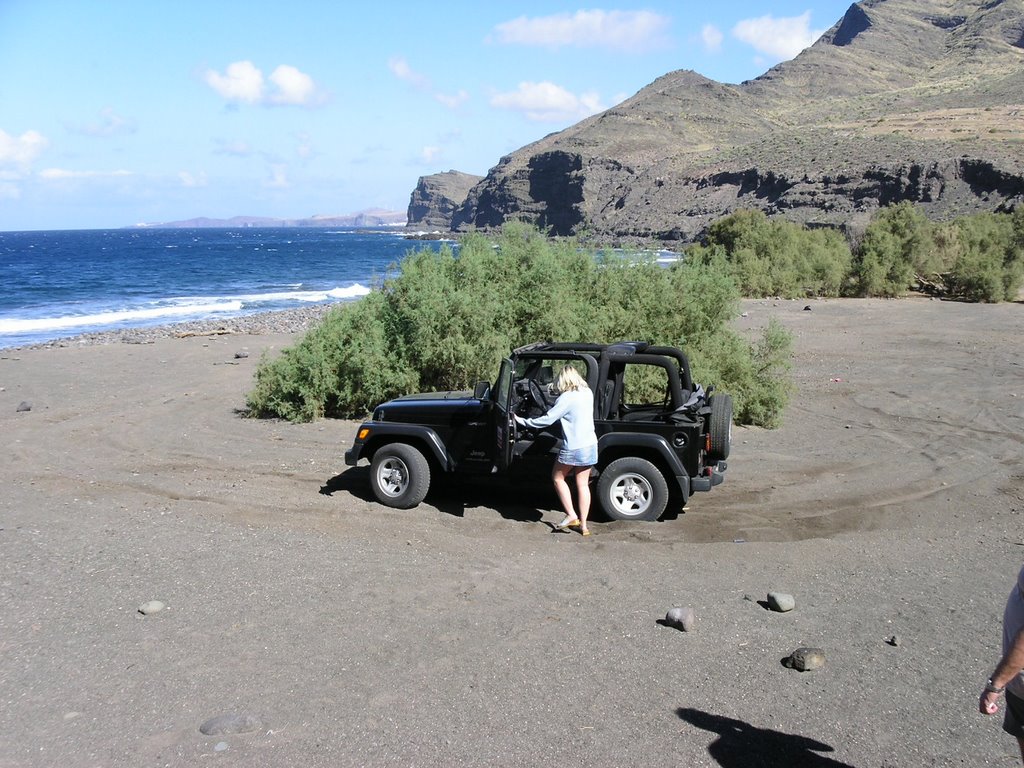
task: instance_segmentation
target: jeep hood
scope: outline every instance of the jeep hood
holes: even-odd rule
[[[481,401],[474,398],[470,391],[445,391],[437,392],[412,394],[399,397],[378,406],[374,411],[373,417],[376,421],[424,424],[439,424],[448,423],[452,415],[461,411],[480,411]]]

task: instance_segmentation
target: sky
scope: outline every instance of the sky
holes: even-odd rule
[[[369,209],[405,210],[419,177],[452,169],[484,176],[505,154],[621,102],[666,73],[687,68],[720,82],[741,83],[798,54],[841,18],[851,0],[795,0],[706,2],[610,0],[606,3],[453,1],[439,3],[229,0],[0,0],[0,231],[111,228],[201,217],[263,216],[287,218],[348,214]]]

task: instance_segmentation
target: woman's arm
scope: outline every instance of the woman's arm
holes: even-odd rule
[[[548,412],[541,416],[529,419],[524,419],[523,423],[527,426],[535,429],[549,426],[558,420],[570,410],[571,402],[568,393],[562,393]]]

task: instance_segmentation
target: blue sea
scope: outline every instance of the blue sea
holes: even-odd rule
[[[242,315],[294,308],[315,303],[350,301],[366,295],[409,250],[440,246],[436,241],[410,241],[395,229],[242,228],[238,229],[133,229],[66,231],[0,232],[0,348],[41,343],[79,334]]]

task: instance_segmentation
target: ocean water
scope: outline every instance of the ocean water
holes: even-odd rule
[[[0,232],[0,348],[40,343],[84,333],[142,327],[287,309],[317,303],[351,301],[367,294],[409,250],[440,246],[437,242],[408,240],[393,229],[242,228],[238,229],[139,229],[17,232]]]

